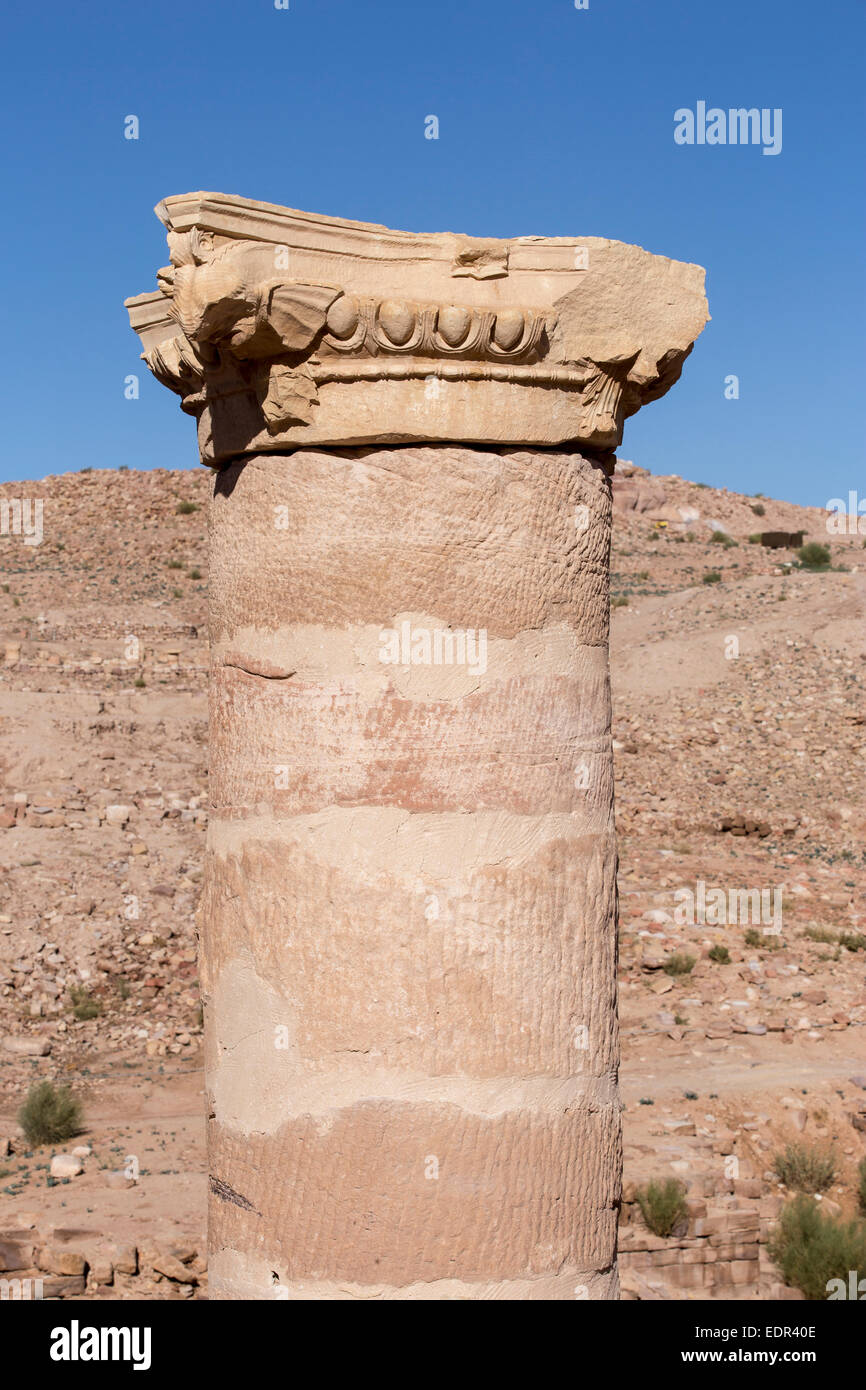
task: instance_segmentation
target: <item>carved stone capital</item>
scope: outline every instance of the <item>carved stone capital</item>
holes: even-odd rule
[[[503,240],[396,232],[385,227],[314,215],[223,194],[194,193],[166,199],[156,210],[167,229],[171,264],[157,273],[158,290],[126,300],[132,325],[142,339],[144,359],[157,378],[181,397],[181,407],[197,418],[202,462],[218,466],[241,455],[313,445],[333,446],[426,441],[616,448],[625,418],[672,386],[708,317],[701,268],[650,254],[637,247],[602,239],[525,237]]]

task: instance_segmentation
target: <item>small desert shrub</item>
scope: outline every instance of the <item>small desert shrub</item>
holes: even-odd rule
[[[758,516],[765,516],[765,506],[760,502],[758,502],[751,504],[751,509],[754,514]]]
[[[790,1188],[811,1194],[822,1192],[831,1186],[836,1176],[836,1163],[834,1153],[797,1143],[792,1143],[774,1156],[774,1169],[780,1181]]]
[[[866,1269],[866,1225],[858,1220],[844,1223],[825,1215],[811,1198],[801,1195],[783,1209],[779,1224],[768,1245],[769,1254],[777,1265],[786,1284],[800,1289],[808,1300],[823,1301],[828,1298],[828,1284],[831,1279],[842,1279],[847,1287],[849,1272]]]
[[[652,1233],[660,1237],[667,1237],[673,1233],[674,1229],[687,1221],[688,1215],[682,1184],[673,1178],[662,1181],[651,1181],[644,1187],[638,1190],[636,1196],[645,1223]]]
[[[179,570],[183,568],[182,562],[177,560],[169,560],[167,567],[172,570]]]
[[[779,937],[774,934],[764,933],[754,928],[748,928],[744,935],[744,941],[747,946],[772,951],[780,949],[781,943]]]
[[[82,1109],[79,1101],[75,1099],[68,1087],[55,1088],[50,1081],[42,1081],[31,1086],[25,1101],[18,1113],[18,1121],[24,1131],[28,1143],[34,1147],[50,1143],[63,1143],[78,1133],[81,1127]]]
[[[645,581],[649,579],[649,570],[642,570],[638,571],[636,576],[638,580]]]
[[[196,568],[192,568],[188,573],[188,577],[192,580],[200,580],[202,577],[201,571]]]
[[[140,676],[136,678],[134,684],[135,688],[139,688],[140,689],[146,687],[146,680]]]
[[[858,1201],[861,1212],[866,1216],[866,1157],[860,1161],[858,1168],[858,1176],[859,1180],[858,1187]]]
[[[812,941],[824,944],[838,944],[839,938],[838,934],[826,928],[820,927],[807,927],[805,930],[806,937]]]
[[[729,549],[738,543],[729,534],[723,531],[715,530],[710,537],[712,543],[720,544]]]
[[[177,504],[176,509],[176,515],[188,515],[197,511],[198,509],[198,504],[190,501],[182,501]]]
[[[760,544],[761,540],[761,533],[751,533],[748,537],[748,544]]]
[[[688,954],[677,952],[668,957],[664,962],[663,969],[670,976],[678,976],[690,973],[696,963],[696,958]]]
[[[74,1016],[78,1021],[87,1021],[98,1017],[102,1011],[101,1005],[85,988],[78,986],[72,986],[69,992]]]
[[[183,597],[182,591],[176,588],[172,589],[172,597],[175,599],[179,599]]]
[[[797,549],[797,558],[802,568],[810,570],[822,570],[830,567],[831,555],[829,547],[816,542],[810,542]]]
[[[713,584],[721,582],[721,574],[715,570],[704,573],[702,581],[705,584]]]
[[[731,962],[731,958],[728,948],[723,945],[714,945],[709,952],[709,959],[717,963],[727,964]]]
[[[628,606],[629,600],[629,596],[625,594],[621,594],[614,597],[611,601],[611,607],[616,608]]]
[[[838,941],[840,945],[844,947],[849,951],[853,953],[862,950],[866,950],[866,936],[859,933],[844,932],[839,935]]]

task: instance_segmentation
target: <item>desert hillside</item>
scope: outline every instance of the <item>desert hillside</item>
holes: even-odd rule
[[[620,991],[627,1166],[622,1238],[624,1288],[637,1297],[781,1296],[762,1243],[785,1195],[773,1172],[773,1154],[793,1137],[833,1146],[839,1166],[827,1207],[854,1214],[856,1165],[866,1152],[866,718],[862,688],[866,649],[866,537],[828,535],[823,511],[657,476],[621,461],[615,482],[611,645],[620,866]],[[206,472],[101,470],[0,487],[0,499],[43,499],[42,543],[12,533],[0,538],[0,1239],[27,1248],[61,1295],[189,1297],[206,1290],[201,1025],[194,924],[207,815]],[[45,1077],[72,1086],[85,1105],[85,1149],[65,1179],[49,1172],[50,1150],[29,1150],[16,1126],[16,1112],[32,1079]],[[635,1183],[674,1174],[688,1185],[691,1233],[675,1247],[643,1232],[633,1200]],[[772,921],[680,922],[674,912],[700,882],[709,891],[763,890],[779,913]],[[769,531],[797,532],[832,549],[830,569],[800,569],[793,550],[766,548],[750,538]],[[671,958],[691,956],[693,966],[669,969]]]

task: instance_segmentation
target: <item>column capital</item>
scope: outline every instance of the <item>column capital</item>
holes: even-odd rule
[[[158,289],[126,300],[131,323],[143,342],[143,358],[157,379],[181,396],[181,407],[197,419],[201,462],[216,466],[241,455],[298,448],[441,441],[541,447],[568,444],[598,450],[617,448],[625,418],[670,389],[708,318],[701,267],[650,254],[641,248],[598,237],[489,239],[452,234],[414,234],[216,193],[192,193],[168,198],[155,209],[168,231],[170,265],[157,272]]]

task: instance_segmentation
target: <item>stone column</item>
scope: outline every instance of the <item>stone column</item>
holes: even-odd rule
[[[215,1298],[613,1299],[620,1160],[616,1022],[616,863],[607,653],[610,476],[624,418],[673,384],[706,316],[701,270],[602,239],[421,237],[213,194],[170,198],[156,210],[168,226],[172,265],[159,273],[159,291],[127,302],[151,368],[197,419],[202,460],[217,469],[211,513],[211,822],[201,923],[209,1127],[211,1289]]]

